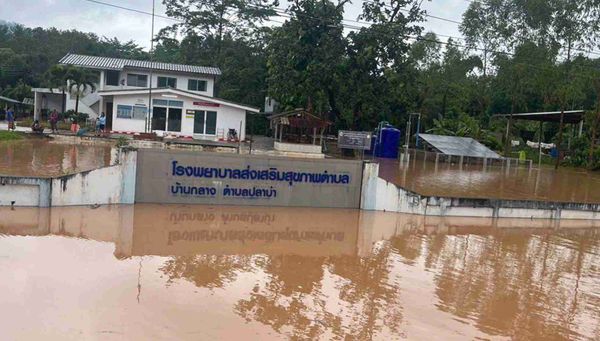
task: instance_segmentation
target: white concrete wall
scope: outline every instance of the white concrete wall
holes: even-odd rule
[[[92,171],[78,173],[73,175],[52,179],[51,205],[54,206],[117,204],[133,204],[135,191],[135,173],[137,158],[136,152],[130,151],[123,151],[118,165],[100,168]]]
[[[171,73],[163,71],[155,71],[152,76],[152,87],[154,88],[158,87],[158,77],[171,77],[177,79],[176,88],[181,90],[193,92],[202,95],[212,97],[214,96],[214,77],[206,75],[195,75],[180,73]],[[119,81],[124,80],[125,85],[112,86],[108,85],[103,81],[100,86],[101,90],[139,89],[139,87],[129,86],[127,84],[127,73],[145,75],[150,79],[150,72],[146,71],[130,69],[126,69],[120,73]],[[188,90],[188,79],[194,79],[205,80],[207,83],[207,91],[196,91]],[[105,79],[103,74],[100,78]],[[100,72],[104,74],[105,71]]]
[[[0,206],[11,206],[14,201],[14,206],[50,207],[55,206],[119,204],[133,204],[135,196],[136,168],[137,164],[137,152],[133,151],[121,150],[118,164],[72,175],[55,178],[44,178],[0,177]]]
[[[48,207],[50,204],[51,179],[47,178],[35,178],[8,176],[0,176],[0,206],[10,206],[14,204],[16,206],[33,206]]]
[[[243,140],[245,138],[246,116],[245,110],[235,108],[223,105],[218,107],[194,105],[193,102],[203,102],[200,100],[177,95],[176,97],[166,97],[159,94],[153,94],[152,99],[171,100],[178,100],[184,102],[182,110],[182,124],[180,133],[173,132],[173,134],[184,136],[188,136],[201,139],[216,139],[217,135],[194,135],[193,132],[194,119],[186,115],[187,110],[196,110],[213,111],[217,112],[217,130],[223,129],[226,137],[228,129],[235,129]],[[144,132],[145,120],[127,119],[117,118],[117,111],[118,105],[148,105],[148,95],[122,95],[120,96],[113,96],[113,125],[112,127],[113,131],[140,132]],[[240,134],[240,120],[242,123],[242,130]]]
[[[600,205],[569,204],[517,201],[508,201],[498,200],[494,203],[468,199],[437,197],[426,197],[403,189],[378,177],[379,165],[375,163],[366,163],[364,166],[361,196],[361,209],[414,214],[428,216],[455,217],[475,217],[541,219],[587,219],[591,220],[600,219]],[[579,205],[581,209],[572,208]]]
[[[148,96],[134,95],[124,95],[120,96],[113,96],[113,113],[106,113],[106,115],[112,115],[113,119],[112,124],[112,131],[139,132],[145,132],[145,127],[146,121],[142,119],[127,119],[117,118],[117,111],[118,105],[144,105],[147,109],[148,105]],[[152,98],[158,98],[157,96]]]
[[[16,184],[13,185],[5,185],[0,188],[0,206],[10,206],[14,202],[15,205],[22,206],[30,206],[35,207],[39,206],[40,202],[40,185]]]
[[[274,141],[274,149],[278,151],[288,152],[301,153],[322,154],[322,149],[321,145],[290,143]]]

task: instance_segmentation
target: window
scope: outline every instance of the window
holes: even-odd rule
[[[162,88],[168,87],[175,88],[176,88],[176,84],[177,80],[176,78],[166,77],[160,77],[159,75],[157,82],[157,87]]]
[[[153,99],[152,104],[153,102],[153,105],[163,106],[176,107],[182,108],[183,106],[183,101],[175,100],[157,99]]]
[[[128,74],[127,77],[127,86],[143,87],[147,87],[147,75],[133,74]]]
[[[153,99],[152,103],[154,104],[152,105],[167,106],[168,104],[168,100],[158,99]]]
[[[126,119],[131,119],[132,117],[132,106],[128,105],[117,105],[117,118]]]
[[[114,86],[118,86],[119,84],[119,78],[120,74],[119,71],[109,70],[108,69],[105,73],[105,84],[107,85]]]
[[[141,120],[145,120],[147,116],[147,107],[145,106],[137,105],[133,107],[133,109],[132,118],[135,119]]]
[[[188,115],[194,113],[194,134],[211,135],[216,135],[216,130],[217,112],[211,111],[204,111],[198,110],[192,111],[188,110],[187,113]]]
[[[133,106],[129,105],[117,105],[117,118],[122,119],[135,119],[142,120],[146,119],[147,110],[146,106],[137,105]]]
[[[206,91],[207,89],[207,80],[190,79],[188,81],[188,90],[195,91]]]
[[[183,101],[171,100],[168,101],[168,106],[173,107],[177,107],[182,108],[183,106]]]

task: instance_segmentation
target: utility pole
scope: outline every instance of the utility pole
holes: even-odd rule
[[[149,54],[150,60],[150,75],[148,85],[149,85],[148,102],[148,109],[146,115],[145,133],[151,132],[152,110],[152,89],[153,67],[153,49],[154,35],[155,13],[155,0],[152,0],[152,8],[151,31],[151,42]]]
[[[408,162],[409,152],[408,154],[410,140],[410,136],[412,120],[412,114],[409,113],[409,117],[408,119],[407,126],[405,134],[406,134],[405,151],[403,158],[405,162]]]

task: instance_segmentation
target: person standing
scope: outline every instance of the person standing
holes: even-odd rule
[[[59,118],[58,111],[55,109],[51,112],[49,121],[50,121],[52,133],[58,133],[57,125]]]
[[[104,112],[102,112],[99,118],[99,131],[102,135],[103,134],[106,126],[106,117]]]
[[[13,110],[11,109],[13,108],[8,108],[6,115],[6,119],[8,123],[8,130],[15,130],[15,115]]]

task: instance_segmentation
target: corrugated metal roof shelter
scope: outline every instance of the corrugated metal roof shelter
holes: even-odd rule
[[[525,120],[543,122],[552,122],[559,123],[560,119],[561,111],[554,111],[550,112],[543,112],[521,113],[516,113],[511,116],[515,120]],[[567,124],[575,124],[580,123],[583,119],[585,112],[584,110],[569,110],[564,112],[563,122]],[[508,118],[512,115],[508,114],[501,114],[499,115],[495,115],[495,117],[501,117]]]
[[[110,70],[121,70],[127,67],[139,69],[144,69],[161,70],[186,73],[213,75],[217,76],[221,74],[221,70],[216,67],[211,67],[191,65],[167,63],[152,61],[137,60],[117,58],[72,54],[68,54],[59,61],[60,64],[66,65],[70,65],[87,68]]]
[[[7,102],[7,103],[20,104],[24,104],[24,103],[17,100],[12,99],[7,97],[1,96],[0,97],[0,101]]]
[[[420,137],[428,144],[442,153],[448,155],[462,156],[498,159],[502,157],[498,154],[472,138],[464,137],[448,136],[428,134],[419,134]]]

